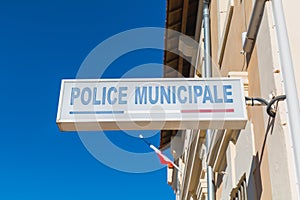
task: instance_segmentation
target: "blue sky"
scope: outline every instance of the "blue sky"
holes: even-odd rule
[[[98,1],[94,0],[80,1],[12,1],[0,2],[0,58],[1,62],[0,73],[1,132],[0,149],[0,199],[73,199],[146,199],[174,199],[173,192],[166,182],[166,168],[154,172],[142,174],[133,174],[121,172],[107,167],[97,160],[85,149],[76,132],[60,133],[55,123],[61,79],[70,78],[75,78],[82,62],[92,49],[109,37],[126,30],[141,27],[164,27],[165,17],[165,1],[160,0],[142,1],[123,1],[119,0],[111,1]],[[162,63],[163,53],[158,50],[145,49],[128,53],[122,56],[111,65],[103,76],[107,78],[116,78],[120,77],[134,66],[146,63]],[[135,152],[148,152],[149,150],[140,140],[120,132],[109,132],[105,134],[114,143],[127,150]],[[161,69],[144,71],[140,77],[159,77],[162,73]],[[158,146],[159,137],[156,135],[148,139]]]

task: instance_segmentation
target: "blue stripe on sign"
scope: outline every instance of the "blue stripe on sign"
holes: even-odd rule
[[[124,111],[70,111],[69,114],[74,114],[72,115],[81,114],[124,114]]]

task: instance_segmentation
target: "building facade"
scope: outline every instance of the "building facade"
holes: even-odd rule
[[[278,0],[267,1],[261,0],[211,0],[209,3],[210,23],[212,74],[213,77],[238,77],[244,79],[245,96],[262,98],[269,102],[276,97],[287,94],[286,99],[281,99],[273,104],[276,114],[275,118],[266,113],[266,106],[261,102],[254,100],[247,101],[247,109],[248,121],[244,130],[213,130],[210,139],[210,144],[206,144],[207,139],[205,130],[173,130],[161,132],[160,149],[164,149],[170,147],[176,164],[183,170],[168,169],[168,182],[175,192],[177,200],[202,200],[207,199],[207,164],[213,168],[213,180],[215,199],[265,199],[298,199],[299,192],[297,160],[299,153],[295,147],[294,128],[298,126],[295,122],[295,116],[299,113],[300,95],[300,30],[300,21],[297,17],[297,12],[300,2],[295,0],[284,1]],[[204,39],[202,18],[203,14],[203,0],[167,0],[167,13],[166,28],[175,30],[192,38],[199,43],[198,48],[191,47],[179,38],[173,37],[166,32],[165,41],[166,49],[177,49],[178,53],[165,52],[164,59],[164,77],[202,77],[204,65]],[[291,62],[289,64],[294,73],[286,70],[288,57]],[[288,106],[288,101],[293,98],[297,100],[296,104]],[[287,40],[283,41],[282,34],[286,36]],[[293,83],[294,89],[287,85]],[[279,24],[281,18],[285,24]],[[279,28],[284,26],[284,30]],[[280,11],[282,15],[280,19]]]

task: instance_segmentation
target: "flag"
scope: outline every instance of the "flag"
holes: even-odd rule
[[[139,136],[151,149],[155,151],[155,152],[158,156],[161,163],[161,164],[168,165],[169,168],[174,168],[174,167],[180,171],[181,171],[179,167],[165,155],[158,149],[153,145],[144,139],[144,137],[140,134]]]

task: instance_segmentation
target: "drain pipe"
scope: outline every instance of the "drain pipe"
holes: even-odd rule
[[[211,51],[211,47],[210,28],[210,21],[209,4],[209,0],[204,0],[203,7],[203,20],[204,38],[204,67],[202,70],[203,76],[208,78],[212,77],[212,70]]]
[[[282,68],[284,85],[287,98],[286,100],[287,102],[288,113],[290,125],[290,131],[293,144],[293,151],[295,163],[296,175],[296,188],[298,196],[298,199],[300,199],[300,190],[299,186],[300,176],[300,136],[299,132],[300,128],[300,109],[295,79],[290,47],[288,37],[285,21],[285,18],[283,10],[282,1],[280,0],[272,0],[273,7],[276,26],[280,56],[280,60]]]
[[[210,27],[210,21],[209,4],[209,0],[204,0],[203,5],[203,19],[204,39],[204,67],[202,68],[202,72],[203,76],[208,78],[212,77],[212,69],[211,52],[211,48]],[[207,180],[208,196],[208,200],[215,200],[215,195],[214,178],[213,171],[211,165],[210,167],[208,163],[206,160],[207,168]],[[209,149],[211,141],[212,134],[212,130],[207,129],[209,130],[206,130],[206,146],[207,152],[206,154],[208,158],[208,155]]]

